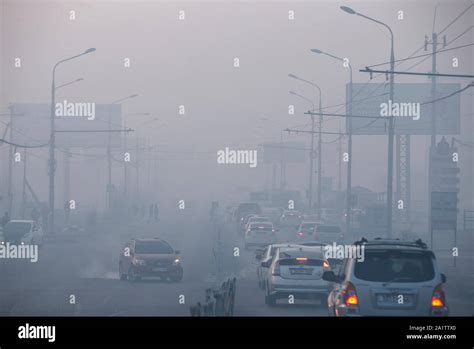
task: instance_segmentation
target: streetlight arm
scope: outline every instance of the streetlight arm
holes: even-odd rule
[[[357,15],[361,17],[362,17],[379,24],[383,26],[389,30],[391,36],[392,42],[394,37],[393,32],[390,26],[389,26],[385,23],[368,16],[365,15],[358,12],[356,12],[356,16]]]

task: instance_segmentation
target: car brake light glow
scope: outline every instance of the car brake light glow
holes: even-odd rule
[[[328,261],[326,260],[324,260],[323,263],[323,268],[329,268],[330,266]]]
[[[298,236],[302,237],[303,235],[304,237],[304,232],[300,231],[299,233],[298,231]]]
[[[445,305],[445,294],[443,289],[441,285],[439,285],[434,289],[431,301],[431,306],[434,307],[444,307]]]
[[[356,292],[355,286],[352,283],[348,282],[347,282],[344,287],[344,303],[347,305],[358,305],[358,298]]]
[[[297,257],[296,260],[301,261],[307,261],[307,258],[305,257]]]

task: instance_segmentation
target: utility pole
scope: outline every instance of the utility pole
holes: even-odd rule
[[[432,187],[433,183],[432,179],[433,159],[434,154],[436,150],[436,101],[431,104],[431,113],[432,117],[431,124],[431,133],[430,144],[428,174],[428,223],[429,231],[432,232],[431,202],[432,198]],[[437,70],[437,55],[438,37],[437,33],[432,32],[432,65],[431,86],[431,100],[435,101],[437,92],[437,76],[436,78]],[[427,50],[428,40],[425,36],[425,50]],[[431,246],[433,246],[433,242],[431,237]]]
[[[22,219],[25,219],[26,215],[26,186],[27,160],[27,150],[25,147],[23,157],[23,177],[22,196],[21,215]]]
[[[321,93],[319,96],[319,114],[318,137],[318,191],[317,202],[318,208],[317,213],[319,221],[320,220],[322,211],[321,213],[322,185],[322,125],[323,121],[322,112],[321,97]]]
[[[70,198],[70,159],[71,155],[69,151],[69,147],[64,150],[64,187],[63,191],[64,199],[63,198],[64,203],[69,202]]]
[[[14,148],[13,144],[10,144],[9,147],[9,156],[8,179],[8,185],[7,183],[8,190],[7,194],[8,198],[8,212],[11,218],[12,216],[13,218],[13,211],[12,213],[13,205],[13,197],[12,186],[13,164],[13,158]],[[11,104],[9,107],[10,116],[9,133],[9,139],[11,143],[13,142],[13,107]]]

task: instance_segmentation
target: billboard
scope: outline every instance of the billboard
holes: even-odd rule
[[[385,83],[353,83],[353,102],[352,115],[359,116],[371,116],[380,117],[387,109],[395,111],[396,107],[399,115],[394,114],[394,127],[395,134],[404,135],[431,135],[431,113],[432,103],[422,104],[431,101],[431,83],[394,83],[394,100],[389,103],[389,82]],[[460,133],[460,93],[436,102],[436,124],[437,134],[448,135],[455,135]],[[387,134],[388,126],[388,119],[376,119],[353,117],[352,122],[352,132],[356,135],[382,135]],[[436,99],[447,96],[461,89],[460,83],[437,83]],[[349,103],[349,85],[346,84],[346,102]],[[348,117],[346,119],[346,131],[347,127]],[[408,116],[401,112],[408,112]]]
[[[263,144],[264,156],[264,163],[278,163],[282,162],[289,163],[304,163],[309,156],[309,149],[307,149],[304,142],[268,142]]]
[[[112,147],[121,147],[122,132],[89,132],[92,131],[108,131],[110,122],[110,129],[115,130],[122,129],[121,104],[67,103],[58,102],[56,111],[59,116],[56,116],[55,125],[57,131],[90,131],[88,132],[69,132],[65,133],[61,132],[56,132],[56,145],[59,147],[69,148],[82,147],[92,148],[97,147],[106,147],[109,141],[110,134],[110,142]],[[13,125],[12,142],[19,144],[26,144],[31,145],[47,143],[50,137],[50,114],[51,116],[50,104],[20,103],[12,104],[12,121]]]

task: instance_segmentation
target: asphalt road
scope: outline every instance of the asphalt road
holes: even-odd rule
[[[128,224],[103,224],[93,232],[87,232],[83,236],[50,238],[40,250],[38,263],[34,263],[24,260],[0,260],[0,315],[25,316],[54,315],[73,315],[132,316],[136,315],[159,316],[187,316],[191,305],[203,300],[205,289],[217,285],[217,281],[226,277],[236,277],[238,281],[235,304],[235,316],[327,316],[327,309],[316,301],[304,301],[296,300],[294,305],[281,300],[277,307],[267,307],[264,302],[264,292],[258,288],[256,274],[257,262],[253,251],[244,250],[242,238],[235,233],[233,224],[221,224],[218,229],[205,220],[182,217],[176,221],[161,221],[157,223],[135,222]],[[119,252],[124,243],[133,236],[160,236],[182,251],[182,261],[185,273],[182,282],[177,283],[148,279],[137,282],[119,281],[117,269]],[[472,258],[459,259],[456,267],[451,266],[452,261],[448,257],[439,259],[448,278],[446,288],[452,315],[472,315],[473,286]],[[286,241],[285,232],[280,232],[280,240]]]

